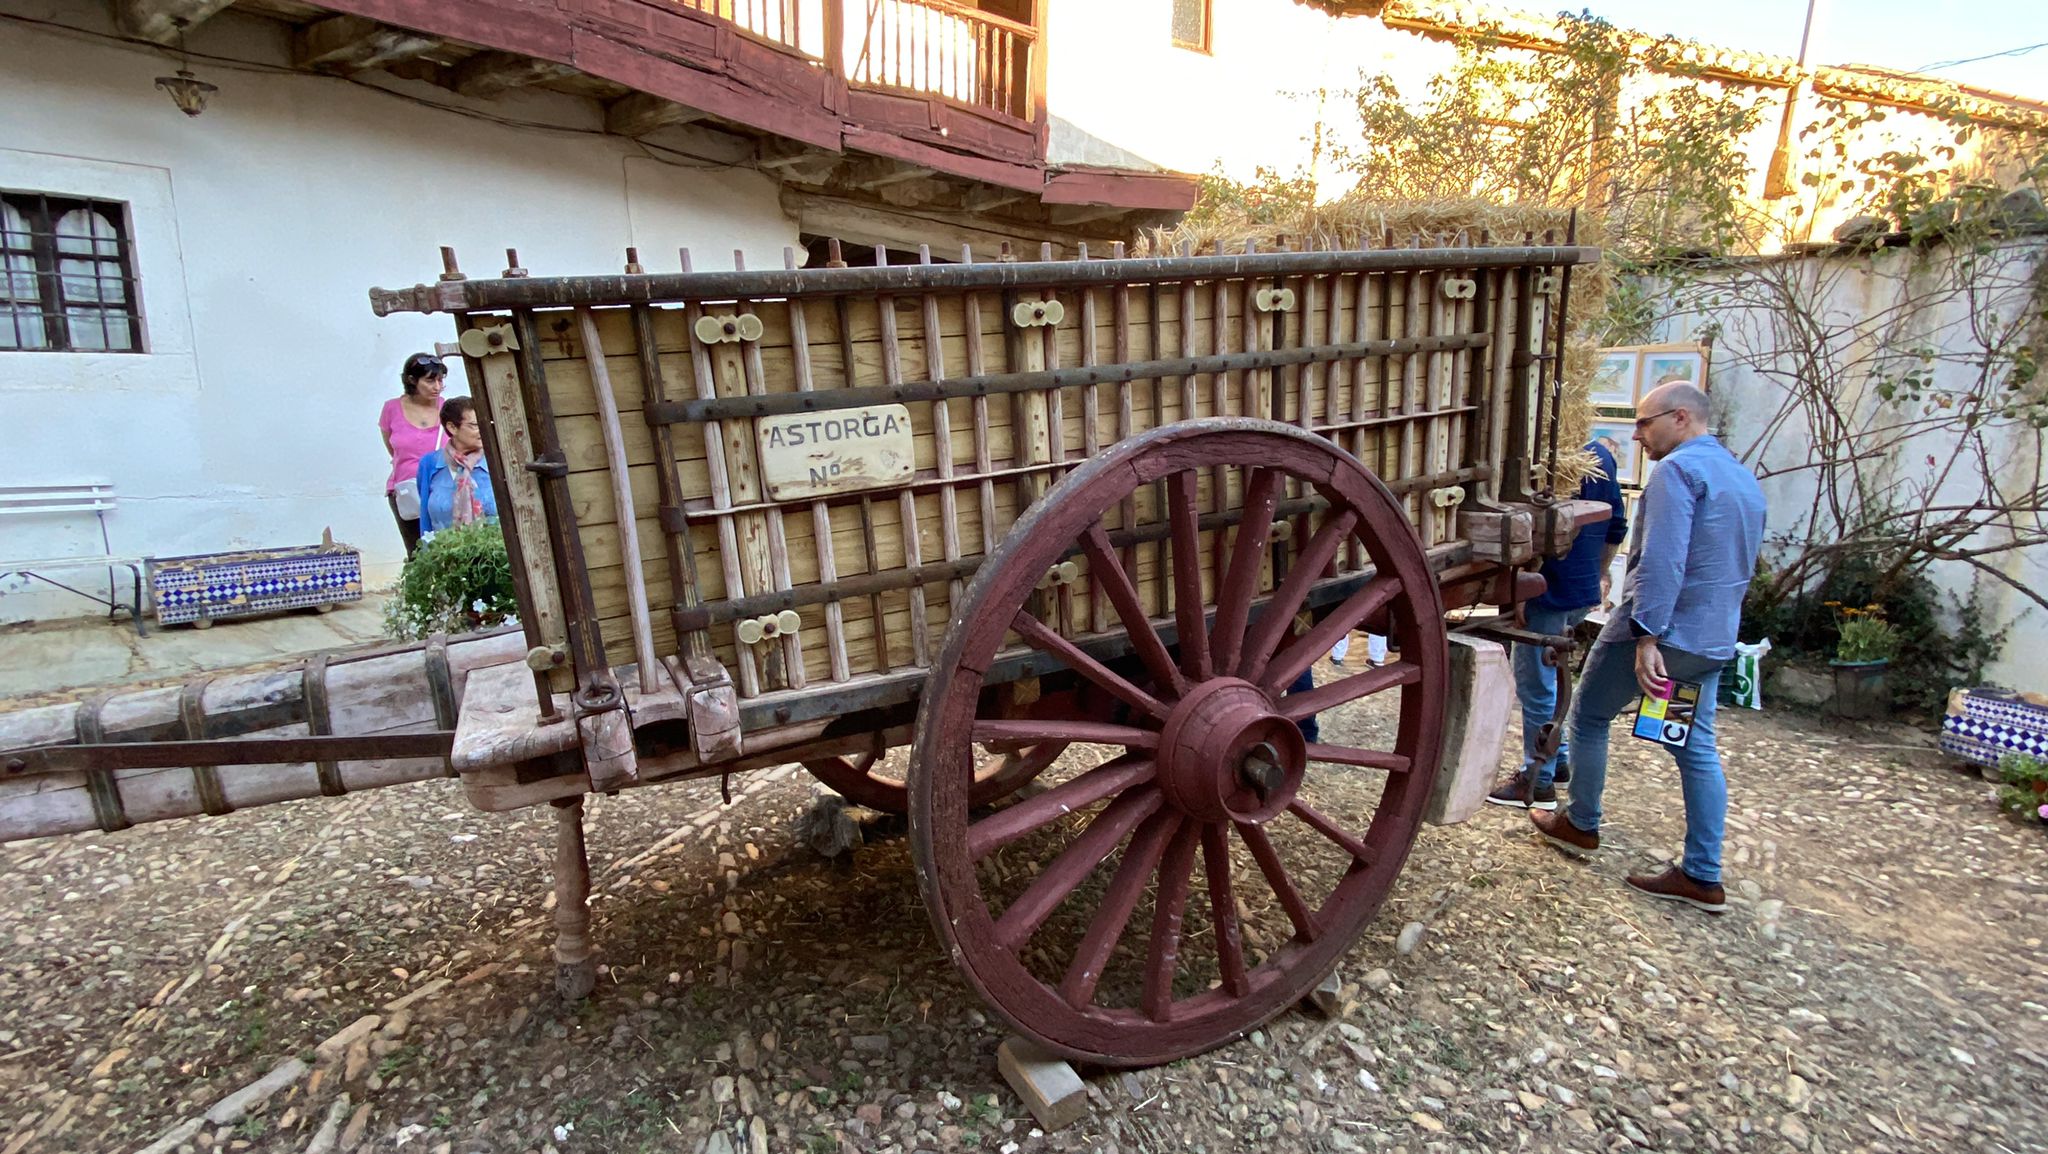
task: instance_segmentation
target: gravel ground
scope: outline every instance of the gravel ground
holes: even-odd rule
[[[1001,1032],[936,948],[899,827],[878,823],[851,867],[818,860],[795,831],[812,795],[806,776],[786,769],[739,780],[728,808],[714,781],[590,802],[595,932],[608,965],[590,1002],[564,1006],[550,990],[551,813],[477,814],[451,782],[0,848],[10,892],[0,927],[0,1154],[47,1150],[710,1151],[1196,1150],[2048,1150],[2047,837],[1997,815],[1980,780],[1947,767],[1925,736],[1902,728],[1849,728],[1798,713],[1724,714],[1731,785],[1728,916],[1717,918],[1636,898],[1621,877],[1676,852],[1682,816],[1670,761],[1641,743],[1617,739],[1606,854],[1587,864],[1556,854],[1532,834],[1521,814],[1492,808],[1464,826],[1425,830],[1390,901],[1343,965],[1343,1014],[1332,1020],[1294,1011],[1225,1049],[1158,1069],[1090,1073],[1091,1112],[1070,1129],[1042,1134],[994,1069]],[[274,1073],[275,1092],[252,1106],[222,1100]],[[1327,726],[1382,727],[1368,703]],[[1368,788],[1322,798],[1334,809],[1370,804]]]

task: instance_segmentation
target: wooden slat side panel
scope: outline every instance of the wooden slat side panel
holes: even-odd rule
[[[952,291],[854,299],[845,310],[812,301],[803,318],[805,368],[811,387],[826,390],[983,373],[1368,341],[1489,329],[1500,339],[1489,349],[1364,356],[1351,362],[1132,380],[946,403],[943,447],[934,402],[909,402],[916,473],[908,501],[886,488],[822,503],[838,579],[981,555],[1017,521],[1020,497],[1120,440],[1173,421],[1252,412],[1325,433],[1393,484],[1466,467],[1464,428],[1476,418],[1443,410],[1506,404],[1513,274],[1486,273],[1486,314],[1441,294],[1446,273],[1400,271],[1174,283],[1020,294],[1063,304],[1061,324],[1020,335],[1001,293]],[[720,510],[703,428],[678,427],[673,462],[660,462],[641,408],[645,393],[630,318],[623,308],[593,314],[624,423],[624,446],[659,649],[675,652],[657,471],[673,467],[684,499],[692,558],[705,604],[786,585],[800,590],[820,583],[818,524],[809,500],[773,501],[754,479],[754,421],[730,420],[722,435],[732,512]],[[631,660],[617,526],[593,392],[572,313],[541,312],[542,352],[598,611],[616,663]],[[682,301],[652,307],[657,360],[674,396],[696,396],[699,363],[712,366],[718,393],[795,393],[800,375],[788,300],[746,303],[762,335],[747,347],[698,344]],[[950,619],[954,590],[943,582],[880,594],[880,647],[874,600],[864,595],[837,601],[848,676],[859,677],[909,665],[911,623],[920,594],[934,645]],[[1171,611],[1167,545],[1149,541],[1128,551],[1125,559],[1149,611],[1164,619]],[[824,603],[801,607],[800,679],[831,682]],[[737,569],[719,542],[749,540],[742,523],[771,516],[780,523],[772,566],[755,557]],[[1090,579],[1065,596],[1070,632],[1116,625]],[[1428,545],[1448,539],[1455,521],[1416,488],[1402,499]],[[1244,479],[1234,473],[1197,480],[1200,509],[1235,509]],[[1159,494],[1147,492],[1104,518],[1111,530],[1160,521]],[[1036,472],[1021,475],[1017,412],[1043,414]],[[1292,290],[1294,309],[1261,313],[1250,302],[1262,287]],[[1312,516],[1275,530],[1275,540],[1297,549],[1318,522]],[[1505,432],[1498,420],[1484,422],[1486,459],[1498,461]],[[730,625],[711,630],[720,660],[736,661]],[[702,316],[731,317],[734,302],[692,302]],[[1361,550],[1346,550],[1335,563],[1341,571],[1365,563]],[[1214,563],[1201,566],[1205,596],[1214,596]],[[1202,550],[1213,557],[1218,534],[1208,533]],[[732,586],[732,573],[749,574],[744,589]]]

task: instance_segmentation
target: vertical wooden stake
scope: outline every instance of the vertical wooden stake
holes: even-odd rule
[[[1402,414],[1412,416],[1422,413],[1425,403],[1423,392],[1423,357],[1412,353],[1402,357]],[[1406,278],[1402,337],[1417,337],[1423,335],[1423,299],[1426,289],[1422,272],[1414,272]],[[1413,476],[1423,469],[1421,435],[1418,421],[1410,420],[1401,425],[1399,468],[1398,476]],[[1405,502],[1411,520],[1423,534],[1425,546],[1431,543],[1427,534],[1428,520],[1422,513],[1428,507],[1426,492],[1410,493]]]
[[[769,519],[759,511],[729,515],[734,524],[743,596],[775,590],[776,569],[771,548]],[[732,504],[745,506],[764,500],[753,441],[745,421],[724,422],[720,430]],[[747,394],[745,355],[740,345],[722,343],[711,349],[716,394],[725,398]],[[761,644],[762,688],[777,689],[789,685],[789,666],[780,645]]]
[[[997,538],[994,483],[990,475],[994,468],[990,438],[988,402],[986,396],[978,395],[973,399],[972,410],[976,472],[980,475],[979,488],[981,539],[981,551],[984,556],[993,552]],[[979,295],[972,290],[962,293],[967,371],[971,375],[980,375],[986,370],[981,328],[982,320]],[[973,264],[972,246],[963,245],[961,255],[962,264]]]
[[[721,421],[707,420],[702,424],[708,474],[719,545],[718,552],[726,598],[747,594],[739,562],[738,534],[731,513],[733,501],[726,457],[726,435]],[[709,347],[695,337],[695,323],[704,313],[700,303],[691,300],[684,305],[684,324],[688,328],[693,371],[698,398],[711,400],[720,394]],[[752,647],[738,640],[736,627],[732,637],[739,674],[739,694],[744,697],[758,696],[762,688],[760,670]],[[688,248],[680,251],[683,270],[691,271],[691,258]]]
[[[843,387],[857,387],[856,358],[853,336],[852,298],[841,293],[832,298],[839,332]],[[888,672],[893,666],[887,634],[885,602],[880,591],[869,595],[876,672]],[[867,574],[879,572],[871,498],[864,495],[860,498],[859,513]],[[825,267],[848,268],[843,258],[841,241],[835,237],[827,240],[828,258]],[[887,250],[878,249],[880,255]]]
[[[942,398],[931,403],[934,444],[934,467],[943,484],[939,488],[942,549],[947,562],[958,561],[962,556],[958,527],[957,491],[952,483],[954,468],[949,402]],[[928,292],[922,295],[922,318],[925,338],[927,379],[940,382],[947,377],[937,296]],[[957,615],[965,584],[957,577],[949,583],[949,614]],[[921,263],[928,265],[932,262],[930,246],[921,244],[919,251]]]
[[[1211,354],[1221,356],[1229,351],[1229,322],[1230,304],[1235,294],[1230,280],[1218,279],[1212,283]],[[1221,590],[1227,563],[1226,544],[1227,532],[1221,529],[1211,535],[1210,554],[1211,589]],[[1219,465],[1212,470],[1211,489],[1211,512],[1221,514],[1231,511],[1228,467]],[[1215,373],[1212,379],[1212,415],[1220,417],[1230,414],[1233,383],[1229,371]],[[1214,246],[1214,255],[1223,256],[1223,244],[1219,239]]]
[[[1359,425],[1353,432],[1352,452],[1370,468],[1377,464],[1375,458],[1367,454],[1368,431],[1362,425],[1368,412],[1367,376],[1375,362],[1369,358],[1360,358],[1349,367],[1351,382],[1351,420]],[[1371,274],[1360,274],[1356,287],[1352,330],[1354,340],[1361,342],[1372,340],[1373,295],[1381,279]],[[1365,563],[1365,552],[1355,536],[1349,547],[1352,569],[1362,568]]]
[[[517,358],[510,351],[492,352],[479,360],[483,402],[490,407],[490,419],[505,463],[493,477],[510,499],[510,509],[501,506],[501,517],[509,519],[520,545],[520,561],[525,574],[525,585],[535,603],[529,612],[537,619],[525,624],[535,629],[539,645],[567,648],[567,638],[550,537],[544,513],[539,478],[525,467],[538,456],[520,386]],[[544,708],[552,708],[552,693],[541,693]],[[562,683],[554,688],[568,688],[566,662]]]
[[[1424,411],[1431,414],[1418,432],[1422,457],[1421,472],[1428,475],[1440,474],[1446,466],[1444,460],[1448,450],[1448,434],[1441,413],[1447,373],[1446,357],[1441,351],[1432,349],[1422,357],[1422,384],[1424,399]],[[1431,276],[1427,280],[1426,334],[1433,336],[1443,332],[1447,312],[1442,276]],[[1423,517],[1419,527],[1425,546],[1435,545],[1442,540],[1441,531],[1447,511],[1438,508],[1425,494],[1421,509]]]
[[[787,304],[797,391],[808,392],[815,388],[810,357],[808,326],[804,297],[790,297]],[[838,580],[829,505],[821,499],[811,502],[814,542],[820,584],[830,585]],[[838,599],[825,602],[826,639],[831,680],[845,683],[851,676],[844,635],[843,606]],[[793,249],[785,249],[785,265],[793,270],[797,266]]]
[[[641,693],[652,694],[660,687],[660,665],[655,654],[636,515],[617,405],[594,316],[589,307],[576,308],[586,362],[599,412],[600,430],[605,449],[616,514]]]
[[[875,300],[881,345],[884,384],[895,385],[902,383],[901,354],[893,297],[879,295]],[[900,543],[905,567],[914,570],[922,564],[919,521],[913,492],[907,486],[898,493]],[[913,664],[920,668],[928,666],[933,652],[929,627],[927,598],[923,586],[917,583],[909,589]],[[876,246],[877,265],[886,264],[886,249]]]
[[[765,533],[770,589],[781,592],[792,587],[783,512],[779,507],[771,507],[763,513],[751,514],[741,522],[743,535],[756,522]],[[800,636],[797,630],[779,634],[771,649],[770,667],[781,666],[783,684],[791,688],[805,688],[807,681]],[[749,396],[762,396],[767,390],[758,340],[742,340],[741,345],[745,389]],[[756,486],[755,500],[767,501],[769,495],[759,476],[757,443],[751,421],[733,426],[744,431],[745,446],[742,461],[751,467],[750,476]],[[754,302],[740,298],[735,306],[740,313],[751,312]],[[735,250],[735,270],[745,270],[744,254]]]
[[[1099,364],[1096,293],[1093,288],[1084,287],[1080,290],[1080,360],[1085,367]],[[1091,384],[1085,387],[1083,395],[1083,450],[1085,458],[1092,459],[1100,453],[1100,416],[1098,386]],[[1108,629],[1108,607],[1099,576],[1090,568],[1088,591],[1088,627],[1090,632],[1099,633]],[[1079,247],[1079,260],[1089,259],[1085,243]]]
[[[1128,363],[1131,358],[1131,328],[1128,285],[1119,282],[1111,290],[1112,322],[1112,355],[1117,363]],[[1122,441],[1135,435],[1135,411],[1131,381],[1118,380],[1117,439]],[[1137,508],[1134,494],[1123,499],[1120,510],[1121,527],[1128,530],[1137,526]],[[1126,571],[1134,580],[1138,571],[1135,545],[1128,545],[1122,551],[1120,560]],[[1125,250],[1123,242],[1115,242],[1112,249],[1113,259],[1124,260]]]

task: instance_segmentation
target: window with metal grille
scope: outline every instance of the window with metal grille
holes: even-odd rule
[[[34,192],[0,190],[0,350],[142,352],[137,285],[126,207],[123,203]]]
[[[1211,52],[1211,0],[1172,0],[1171,15],[1172,41],[1175,46],[1205,52]]]

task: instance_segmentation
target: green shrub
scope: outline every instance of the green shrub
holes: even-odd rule
[[[1992,629],[1977,594],[1961,599],[1942,593],[1921,571],[1889,576],[1871,560],[1859,558],[1843,562],[1819,588],[1788,595],[1773,587],[1771,570],[1761,564],[1743,608],[1740,636],[1743,641],[1773,640],[1773,658],[1836,659],[1842,645],[1841,618],[1829,602],[1855,606],[1879,605],[1896,638],[1887,679],[1896,705],[1902,710],[1939,714],[1952,687],[1982,685],[1985,669],[2002,649],[2011,624]]]
[[[2000,777],[2004,784],[1999,794],[2000,807],[2010,813],[2033,816],[2043,801],[2041,783],[2048,783],[2048,763],[2025,753],[2008,753],[1999,762]]]
[[[497,521],[485,520],[441,530],[422,542],[412,558],[406,562],[386,613],[386,631],[400,640],[422,638],[436,632],[459,633],[488,627],[513,619],[518,609],[505,540]]]

